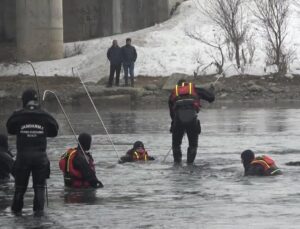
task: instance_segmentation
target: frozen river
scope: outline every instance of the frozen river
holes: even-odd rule
[[[171,145],[171,136],[169,132],[170,120],[167,110],[120,111],[100,112],[116,146],[119,156],[123,155],[137,139],[144,142],[149,154],[156,157],[155,162],[117,164],[118,158],[94,112],[84,113],[74,110],[71,116],[76,132],[85,131],[93,134],[92,152],[95,160],[98,177],[104,183],[105,189],[77,191],[68,190],[64,188],[62,175],[58,167],[58,161],[61,154],[69,147],[76,145],[75,141],[62,114],[55,114],[61,126],[59,137],[49,140],[48,149],[52,169],[51,177],[48,181],[49,205],[46,209],[46,216],[39,219],[32,216],[32,200],[33,192],[31,185],[26,194],[24,213],[22,217],[15,217],[9,212],[13,191],[13,181],[0,185],[0,228],[144,228],[188,228],[219,229],[270,228],[274,229],[299,228],[300,222],[300,168],[285,166],[286,162],[300,160],[300,109],[273,108],[261,109],[217,109],[203,110],[199,115],[202,125],[202,130],[195,166],[174,166],[172,155],[167,158],[166,162],[162,162]],[[243,176],[243,170],[240,159],[240,153],[246,149],[251,149],[260,154],[267,154],[273,157],[285,175],[275,177],[253,178]],[[183,149],[187,149],[187,140],[183,139]],[[4,124],[7,114],[1,114],[1,119]],[[184,163],[187,151],[183,150]]]

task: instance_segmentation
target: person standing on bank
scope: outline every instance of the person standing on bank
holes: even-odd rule
[[[15,179],[15,192],[11,209],[14,214],[19,215],[21,214],[23,206],[23,200],[28,184],[30,176],[32,172],[33,187],[34,191],[33,210],[36,216],[43,216],[46,180],[50,175],[50,163],[48,159],[46,151],[47,145],[47,137],[57,137],[59,126],[55,119],[48,113],[40,108],[37,92],[32,89],[27,89],[22,96],[23,108],[13,113],[9,118],[6,125],[8,133],[12,135],[16,135],[17,154],[14,167]]]
[[[107,53],[107,57],[110,62],[110,71],[109,80],[107,86],[108,87],[112,87],[113,85],[114,74],[116,73],[115,85],[118,86],[119,86],[120,72],[121,71],[122,57],[121,49],[118,45],[118,44],[117,40],[113,40],[112,45],[108,50]]]
[[[187,164],[192,164],[194,161],[197,153],[198,141],[199,134],[201,133],[201,129],[200,122],[197,118],[197,114],[199,111],[201,106],[200,103],[200,99],[203,99],[211,103],[215,100],[214,94],[204,89],[200,88],[196,88],[194,84],[186,82],[186,80],[180,79],[177,84],[173,90],[169,98],[169,107],[171,119],[172,119],[170,131],[172,134],[172,144],[174,163],[181,163],[182,158],[182,154],[181,147],[183,137],[185,133],[187,134],[189,145],[187,152]]]
[[[125,82],[125,86],[128,86],[128,71],[130,75],[131,87],[134,87],[134,65],[137,58],[137,53],[135,47],[131,45],[131,38],[127,38],[126,41],[126,45],[122,47],[122,59],[124,71]]]

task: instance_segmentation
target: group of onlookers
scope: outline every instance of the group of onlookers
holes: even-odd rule
[[[137,58],[137,53],[135,47],[131,45],[131,38],[127,38],[126,43],[123,47],[119,47],[117,40],[113,40],[112,45],[108,50],[107,53],[107,58],[109,59],[110,63],[110,73],[108,82],[107,87],[111,87],[113,86],[113,82],[114,76],[116,73],[115,86],[119,86],[121,67],[123,65],[124,72],[125,86],[129,86],[128,81],[128,72],[130,76],[130,83],[133,88],[134,86],[134,64]]]

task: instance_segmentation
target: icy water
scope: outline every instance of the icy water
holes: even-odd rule
[[[93,143],[92,150],[99,179],[104,183],[104,189],[75,191],[64,189],[62,175],[58,168],[58,158],[67,148],[75,145],[74,139],[62,114],[55,114],[61,125],[59,138],[49,140],[48,148],[51,161],[51,178],[48,182],[49,205],[46,209],[46,216],[41,218],[32,217],[32,202],[33,192],[31,185],[26,194],[24,213],[22,217],[15,217],[11,215],[9,207],[13,191],[13,182],[1,184],[0,199],[0,228],[201,228],[205,229],[260,228],[300,228],[300,167],[290,167],[285,165],[286,162],[300,160],[300,109],[273,108],[271,109],[213,109],[201,111],[199,115],[202,125],[202,132],[195,166],[173,166],[171,153],[164,164],[162,160],[171,147],[171,136],[168,131],[170,122],[168,110],[121,111],[101,112],[105,123],[115,143],[119,156],[124,155],[135,140],[142,140],[151,155],[156,156],[156,161],[148,163],[137,163],[117,164],[117,157],[94,112],[86,113],[78,113],[74,109],[71,119],[77,132],[86,131],[93,133]],[[243,170],[240,160],[240,152],[248,148],[273,157],[285,175],[274,177],[256,178],[243,177]],[[187,140],[183,139],[183,149],[187,148]],[[184,162],[187,155],[184,150]],[[2,115],[3,121],[6,115]]]

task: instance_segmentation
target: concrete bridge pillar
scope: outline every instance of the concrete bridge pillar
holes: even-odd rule
[[[62,0],[17,0],[16,8],[17,22],[16,28],[17,40],[17,57],[19,61],[24,61],[28,60],[37,61],[50,60],[63,58],[64,54],[63,43],[63,15]]]
[[[113,14],[112,21],[113,19],[112,28],[112,33],[114,34],[118,34],[122,32],[122,5],[121,1],[123,0],[112,0],[112,16]]]

